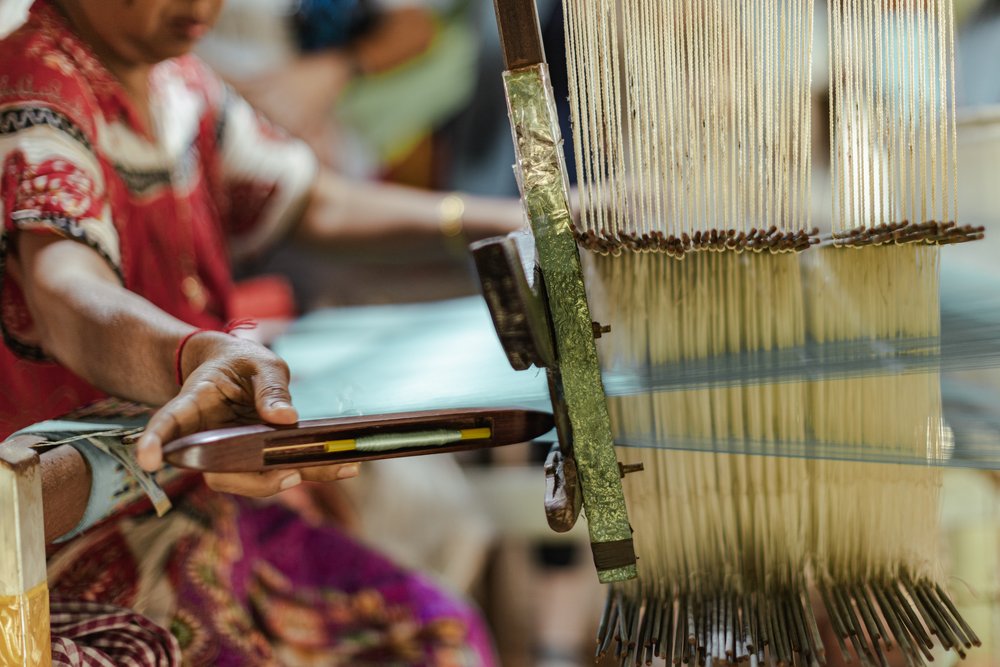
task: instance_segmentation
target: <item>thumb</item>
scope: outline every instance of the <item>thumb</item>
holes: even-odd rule
[[[288,388],[288,373],[284,368],[271,366],[260,369],[252,378],[255,408],[259,416],[268,423],[284,425],[293,424],[298,421],[298,413],[292,404],[291,398]]]
[[[160,436],[148,431],[139,438],[136,447],[136,458],[141,468],[149,472],[153,472],[159,469],[162,464],[162,442]]]

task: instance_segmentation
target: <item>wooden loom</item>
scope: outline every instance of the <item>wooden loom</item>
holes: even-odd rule
[[[936,537],[938,473],[931,467],[853,463],[875,448],[886,457],[936,459],[948,438],[936,371],[898,375],[890,370],[847,379],[805,379],[776,384],[736,380],[721,385],[606,399],[594,367],[599,336],[601,370],[642,369],[725,355],[863,340],[934,339],[938,332],[937,247],[980,238],[983,229],[956,225],[952,10],[949,0],[832,0],[829,11],[832,227],[822,233],[811,225],[810,89],[813,1],[723,0],[565,0],[573,124],[583,215],[576,225],[570,219],[559,135],[532,1],[495,1],[508,69],[504,76],[518,160],[517,171],[534,238],[486,241],[475,247],[484,293],[514,368],[534,364],[548,369],[561,443],[550,459],[549,523],[564,529],[583,505],[602,582],[613,582],[599,633],[598,655],[612,652],[625,664],[680,663],[823,664],[826,656],[809,593],[817,589],[845,660],[886,666],[895,649],[907,664],[922,664],[936,644],[962,655],[979,642],[939,584]],[[636,580],[630,567],[601,560],[610,534],[622,545],[622,520],[635,529]],[[623,484],[628,516],[604,500],[625,471],[645,470]],[[566,240],[571,236],[584,248],[586,273]],[[653,448],[610,447],[636,441],[654,442]]]

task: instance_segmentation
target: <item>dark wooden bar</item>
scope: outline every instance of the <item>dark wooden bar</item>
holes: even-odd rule
[[[542,43],[540,25],[535,0],[494,0],[500,38],[504,53],[506,70],[514,70],[546,62]]]

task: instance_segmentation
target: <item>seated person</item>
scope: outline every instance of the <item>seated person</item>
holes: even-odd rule
[[[161,444],[183,434],[247,418],[290,424],[298,418],[288,393],[288,367],[265,348],[222,332],[228,319],[231,261],[255,255],[291,233],[325,242],[441,233],[442,196],[382,185],[348,183],[318,168],[308,149],[267,124],[187,52],[212,24],[223,0],[36,0],[27,23],[0,43],[0,199],[4,218],[0,246],[0,321],[6,345],[1,350],[0,436],[110,396],[160,406],[137,445],[137,458],[146,471],[160,468]],[[162,519],[136,514],[107,521],[56,548],[48,564],[54,600],[95,601],[134,609],[153,622],[172,665],[369,664],[492,665],[491,644],[476,614],[463,604],[327,527],[309,526],[281,505],[244,501],[216,491],[264,497],[307,480],[330,480],[356,474],[356,468],[335,466],[255,474],[206,475],[203,482],[189,483],[175,509]],[[470,237],[507,233],[521,224],[518,203],[465,198],[462,223]],[[95,651],[113,662],[123,644],[86,633],[54,638],[54,652]]]
[[[253,0],[229,0],[213,32],[198,46],[198,55],[231,83],[252,105],[292,134],[307,141],[321,161],[345,174],[374,176],[402,165],[427,135],[465,104],[471,91],[475,62],[474,41],[459,17],[450,18],[445,14],[458,13],[438,6],[432,11],[425,0],[275,0],[263,4]],[[420,183],[424,183],[432,169],[424,169]]]

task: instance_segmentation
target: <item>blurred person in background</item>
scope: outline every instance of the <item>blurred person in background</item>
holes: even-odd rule
[[[475,37],[465,19],[467,2],[458,0],[230,0],[212,34],[199,46],[199,53],[249,101],[272,120],[308,142],[323,162],[352,176],[377,177],[427,187],[435,186],[431,134],[469,101],[474,81],[472,67],[476,57]]]
[[[306,139],[327,165],[353,177],[396,182],[443,191],[460,190],[442,176],[447,152],[434,133],[469,103],[475,86],[478,35],[467,18],[481,3],[464,0],[233,0],[227,4],[214,31],[199,45],[199,54],[264,113],[293,134]],[[250,273],[277,273],[290,277],[299,305],[307,310],[322,306],[403,302],[464,296],[476,293],[462,236],[407,244],[405,253],[391,244],[322,248],[294,242],[247,268]],[[509,162],[501,178],[513,183]]]

